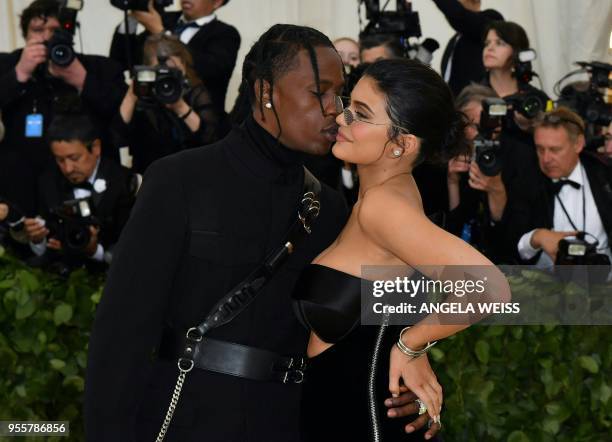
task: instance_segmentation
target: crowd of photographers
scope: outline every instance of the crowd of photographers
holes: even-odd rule
[[[73,40],[82,0],[35,0],[20,14],[25,47],[0,57],[0,241],[33,266],[53,266],[62,273],[82,265],[103,271],[112,259],[112,250],[129,215],[143,174],[154,160],[178,151],[214,143],[225,135],[233,122],[223,108],[229,81],[235,66],[241,36],[235,28],[217,19],[214,12],[229,0],[183,0],[179,12],[165,12],[172,0],[111,0],[111,4],[127,12],[114,33],[109,57],[85,55],[75,52]],[[522,26],[505,20],[498,11],[480,9],[480,0],[432,0],[456,32],[443,52],[441,72],[456,97],[456,105],[470,121],[465,133],[473,145],[473,155],[451,159],[445,169],[423,164],[413,171],[421,192],[425,210],[438,224],[477,247],[497,263],[532,263],[545,268],[558,264],[609,264],[612,229],[612,143],[608,134],[612,111],[601,95],[609,86],[610,65],[595,63],[582,65],[591,74],[588,84],[571,85],[560,91],[561,99],[556,104],[541,90],[532,85],[534,52]],[[387,16],[368,10],[371,25],[362,32],[359,43],[347,37],[334,41],[347,69],[347,96],[366,66],[380,58],[412,57],[429,64],[438,45],[432,38],[409,46],[406,30],[415,14],[409,9]],[[358,177],[352,164],[342,164],[330,156],[305,159],[306,165],[321,179],[344,193],[349,204],[357,199]],[[406,26],[399,30],[392,25],[397,18]]]

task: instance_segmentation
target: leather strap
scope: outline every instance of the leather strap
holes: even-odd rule
[[[195,368],[259,381],[269,381],[287,384],[293,383],[298,384],[304,380],[304,372],[306,368],[306,358],[302,356],[291,357],[279,355],[271,351],[209,338],[203,338],[198,342],[191,342],[182,334],[175,333],[170,329],[165,329],[158,355],[163,359],[174,360],[183,355],[184,350],[189,348]]]
[[[180,371],[190,371],[194,366],[208,370],[224,372],[253,379],[259,375],[260,365],[285,361],[288,363],[295,358],[289,358],[256,348],[203,338],[209,331],[230,322],[246,309],[266,284],[270,281],[281,265],[294,250],[301,245],[311,232],[312,224],[319,214],[321,186],[320,182],[304,167],[304,177],[303,192],[298,209],[297,218],[289,230],[283,245],[271,253],[250,275],[231,290],[211,309],[202,323],[186,331],[180,351],[171,351],[169,356],[173,358],[178,357],[178,364]],[[214,348],[226,356],[227,362],[223,362],[213,353]],[[252,370],[243,368],[250,364],[256,364]],[[271,380],[270,375],[266,373],[263,380]]]

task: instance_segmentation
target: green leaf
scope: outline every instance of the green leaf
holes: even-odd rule
[[[65,304],[60,304],[55,308],[54,313],[54,324],[58,325],[66,323],[71,319],[73,315],[73,310],[71,305]]]
[[[554,418],[547,418],[543,420],[542,425],[543,430],[546,432],[554,435],[558,433],[560,429],[560,425],[561,423],[558,419]]]
[[[15,317],[17,320],[21,320],[26,318],[32,315],[34,312],[36,308],[34,303],[30,298],[26,304],[22,305],[18,305],[15,310]]]
[[[64,387],[65,386],[70,386],[74,387],[77,391],[81,392],[84,391],[84,381],[83,377],[75,375],[68,375],[70,376],[66,376],[63,382]]]
[[[19,397],[25,398],[27,395],[26,389],[24,385],[19,385],[15,387],[15,391]]]
[[[444,353],[441,349],[434,347],[432,348],[431,348],[429,352],[433,360],[436,362],[442,361],[444,358]]]
[[[66,364],[63,360],[57,359],[51,359],[49,362],[52,368],[56,370],[60,370],[66,366]]]
[[[526,434],[522,431],[520,431],[516,430],[511,433],[510,434],[507,439],[507,442],[530,442],[530,440]]]
[[[580,366],[591,373],[595,374],[598,373],[599,369],[599,365],[598,363],[593,357],[589,356],[580,356],[579,358],[579,362]]]
[[[489,359],[489,353],[490,347],[487,341],[482,340],[478,340],[475,347],[475,352],[478,359],[481,363],[486,364],[488,363]]]

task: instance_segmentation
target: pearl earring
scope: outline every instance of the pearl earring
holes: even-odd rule
[[[395,157],[399,157],[402,153],[403,152],[399,149],[395,149],[393,152],[393,153]]]
[[[269,102],[267,103],[265,103],[265,107],[268,109],[271,109],[272,108],[272,104]]]

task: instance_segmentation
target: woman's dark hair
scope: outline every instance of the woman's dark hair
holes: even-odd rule
[[[26,38],[29,25],[32,19],[37,18],[41,18],[45,20],[51,17],[57,18],[59,14],[59,2],[56,0],[36,0],[30,4],[27,8],[24,9],[20,17],[20,26],[24,39]]]
[[[276,24],[263,34],[251,48],[244,61],[242,71],[242,81],[239,91],[239,95],[231,112],[230,117],[233,124],[240,124],[252,110],[254,103],[259,100],[260,110],[263,114],[263,81],[270,83],[270,96],[272,96],[275,81],[284,74],[296,66],[296,57],[299,52],[304,49],[308,52],[318,93],[320,93],[319,71],[317,58],[315,50],[316,47],[328,47],[335,50],[334,46],[330,39],[318,30],[309,27],[287,24]],[[255,84],[259,80],[259,86],[256,98],[255,93]],[[278,117],[273,106],[274,115],[281,126]],[[320,96],[319,98],[322,112],[324,112]]]
[[[483,41],[486,40],[489,31],[494,30],[500,38],[512,47],[514,57],[520,52],[529,49],[530,45],[529,39],[525,30],[521,26],[516,23],[508,21],[492,21],[487,27],[483,36]]]
[[[162,56],[166,57],[175,56],[179,58],[185,67],[187,78],[191,87],[200,86],[202,82],[195,71],[193,57],[186,45],[179,40],[177,36],[162,34],[155,34],[149,36],[145,41],[143,52],[143,62],[148,65],[152,65],[155,58],[159,61]]]
[[[100,137],[99,132],[89,116],[82,114],[60,114],[53,119],[47,130],[47,141],[49,144],[62,141],[67,142],[78,141],[82,143],[91,151],[93,142]]]
[[[375,62],[365,71],[364,76],[373,79],[379,91],[385,95],[387,113],[393,125],[389,129],[389,140],[395,140],[404,132],[400,127],[404,128],[421,140],[421,147],[418,155],[413,164],[414,167],[423,162],[444,164],[457,155],[469,153],[469,146],[464,134],[464,130],[468,123],[465,114],[455,109],[453,96],[451,90],[443,80],[434,70],[418,61],[403,59],[389,59]]]

